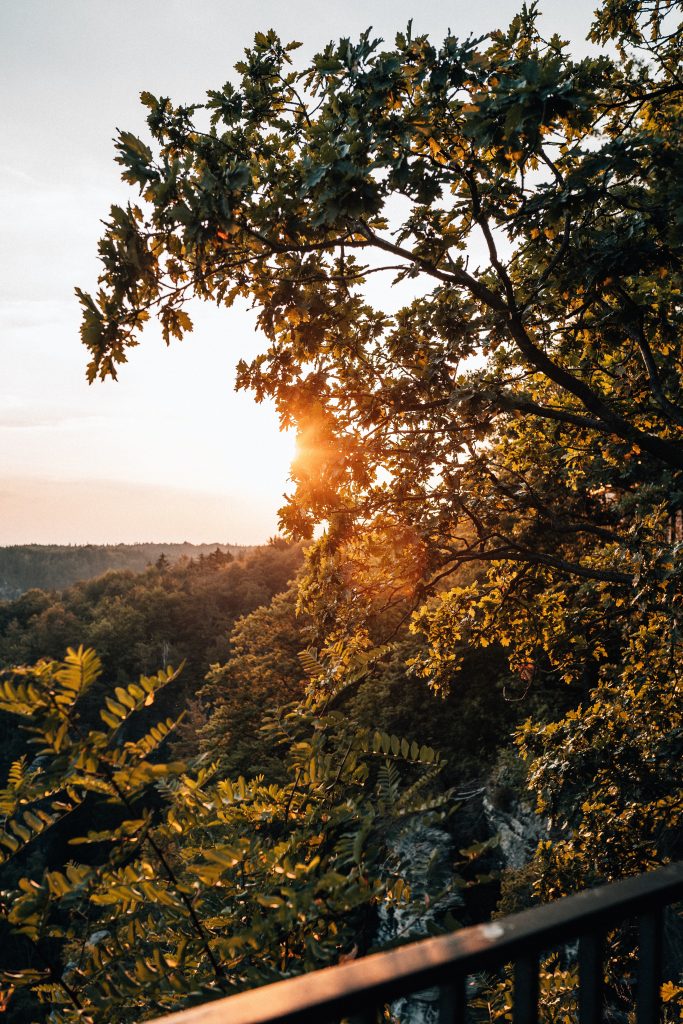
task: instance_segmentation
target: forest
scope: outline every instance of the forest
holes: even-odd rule
[[[118,377],[152,316],[170,345],[192,332],[192,300],[253,307],[264,350],[238,366],[238,386],[270,401],[299,440],[277,538],[238,561],[227,553],[115,572],[50,593],[33,590],[0,605],[0,694],[6,777],[0,796],[0,865],[3,1005],[19,1024],[132,1023],[613,881],[683,858],[683,691],[680,672],[683,559],[683,316],[683,30],[678,0],[604,0],[589,27],[593,55],[575,59],[560,36],[541,34],[535,5],[483,39],[414,35],[410,24],[389,43],[365,33],[302,59],[298,44],[260,31],[229,82],[190,106],[143,92],[149,134],[117,133],[116,154],[131,202],[112,207],[99,246],[98,292],[78,291],[90,382]],[[577,1020],[576,965],[556,951],[541,962],[540,1017],[551,1024]],[[605,1000],[614,1021],[632,1020],[634,936],[628,929],[611,938],[605,968]],[[476,977],[468,994],[474,1021],[510,1020],[512,977],[503,970]],[[683,930],[674,914],[661,1019],[673,1023],[683,1010]],[[413,1024],[414,1005],[388,1008],[383,1019]]]
[[[149,543],[145,544],[90,545],[16,545],[0,547],[0,600],[12,600],[29,589],[60,590],[80,580],[87,580],[111,570],[125,569],[139,572],[163,555],[170,563],[182,558],[206,557],[217,550],[238,556],[246,553],[248,549],[236,545],[216,544],[195,545],[188,543],[178,544]]]

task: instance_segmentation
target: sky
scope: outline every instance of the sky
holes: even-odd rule
[[[222,87],[256,31],[275,28],[283,38],[302,41],[301,60],[335,37],[357,35],[369,26],[388,41],[413,18],[413,31],[441,39],[450,27],[457,35],[480,34],[511,19],[522,0],[390,0],[251,0],[0,0],[0,247],[0,544],[169,541],[260,543],[275,533],[294,448],[294,437],[280,433],[273,408],[233,389],[237,359],[253,357],[262,348],[252,312],[192,306],[195,331],[167,350],[153,324],[115,382],[87,384],[74,286],[94,289],[98,272],[97,241],[111,202],[126,202],[130,191],[120,182],[112,141],[117,128],[144,134],[144,111],[138,100],[142,89],[181,102],[199,101],[207,89]],[[575,53],[584,53],[594,0],[542,0],[543,28],[570,38]]]

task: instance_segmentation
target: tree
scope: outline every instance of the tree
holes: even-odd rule
[[[574,61],[559,36],[542,37],[534,5],[485,39],[447,37],[439,47],[408,29],[386,50],[368,35],[330,45],[299,72],[292,69],[294,44],[283,45],[273,32],[258,34],[237,70],[241,78],[188,107],[144,93],[152,145],[123,132],[116,143],[124,179],[140,190],[140,205],[113,208],[100,248],[103,271],[97,297],[79,292],[84,312],[82,335],[91,355],[89,377],[114,375],[150,314],[159,316],[167,342],[191,329],[187,298],[253,302],[268,347],[253,363],[239,365],[239,385],[276,401],[283,423],[298,425],[300,452],[282,522],[294,535],[309,536],[316,522],[329,523],[306,592],[324,613],[320,596],[334,592],[336,618],[330,641],[361,635],[381,578],[419,610],[414,628],[424,631],[431,645],[413,667],[439,685],[469,645],[499,644],[508,650],[511,669],[528,685],[544,675],[602,694],[678,679],[683,539],[683,409],[681,327],[683,161],[680,0],[606,0],[590,31],[602,53]],[[371,282],[387,274],[397,286],[399,307],[386,312],[370,302]],[[453,575],[473,562],[481,571],[465,583]]]
[[[273,749],[268,735],[259,732],[265,714],[304,696],[306,676],[298,655],[306,645],[305,637],[306,623],[296,617],[296,584],[292,583],[288,589],[237,622],[230,637],[231,653],[226,663],[212,665],[199,696],[210,710],[199,736],[199,749],[214,760],[220,760],[222,768],[230,774],[262,774],[271,781],[279,781],[284,769],[280,752]]]

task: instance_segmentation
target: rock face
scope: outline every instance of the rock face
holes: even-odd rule
[[[385,947],[399,941],[416,940],[429,936],[432,924],[442,919],[446,912],[463,906],[458,892],[451,888],[453,839],[445,830],[435,826],[426,826],[418,821],[410,821],[390,841],[393,862],[387,865],[392,872],[398,868],[411,888],[412,900],[406,907],[380,907],[376,939],[377,945]],[[437,989],[429,990],[398,1000],[391,1005],[392,1017],[401,1024],[438,1024],[438,1007],[439,993]]]
[[[434,988],[397,1001],[391,1005],[392,1019],[401,1024],[439,1024],[439,990]]]
[[[485,794],[483,800],[483,807],[487,822],[493,835],[497,835],[499,839],[499,851],[505,868],[518,869],[528,863],[545,831],[542,819],[524,802],[516,801],[506,810],[494,805],[489,795]]]
[[[416,820],[408,822],[390,838],[391,857],[386,870],[402,874],[411,889],[412,900],[406,907],[380,907],[375,942],[381,947],[425,937],[432,933],[432,926],[441,921],[446,913],[463,907],[463,900],[459,892],[451,887],[455,851],[459,840],[437,825],[426,826]],[[484,832],[498,837],[497,854],[501,868],[522,868],[529,861],[539,841],[545,834],[544,822],[527,804],[510,795],[503,806],[487,792],[479,792],[471,805],[471,813],[485,820]],[[439,1024],[439,991],[434,988],[398,1000],[391,1005],[392,1019],[400,1024]]]

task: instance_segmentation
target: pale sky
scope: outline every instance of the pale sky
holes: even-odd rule
[[[137,97],[143,88],[179,102],[200,100],[208,88],[221,88],[256,31],[274,27],[283,38],[303,41],[300,60],[342,35],[355,36],[369,26],[389,41],[413,17],[414,30],[440,40],[450,27],[457,34],[482,33],[509,20],[522,1],[420,0],[289,0],[285,3],[269,0],[115,0],[0,0],[0,266],[0,544],[171,541],[258,543],[274,533],[294,442],[280,433],[273,410],[234,390],[234,364],[260,351],[251,313],[203,305],[191,309],[196,331],[168,350],[152,326],[115,383],[85,383],[86,354],[79,341],[79,309],[73,293],[75,284],[93,290],[98,272],[96,244],[111,202],[126,200],[130,191],[119,182],[112,141],[116,127],[142,134],[145,115]],[[588,50],[584,40],[595,4],[592,0],[542,0],[543,28],[571,39],[576,53]]]

